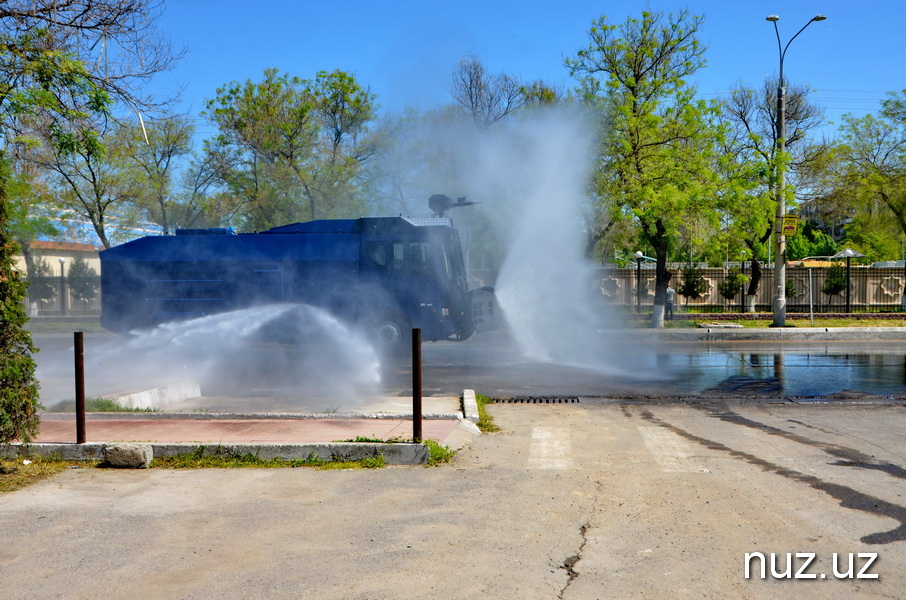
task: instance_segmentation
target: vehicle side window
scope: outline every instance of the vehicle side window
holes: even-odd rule
[[[400,242],[393,242],[393,257],[392,266],[394,270],[402,271],[404,268],[405,251],[404,244]]]
[[[432,271],[432,249],[428,244],[421,242],[393,242],[393,254],[392,269],[412,273],[425,274],[430,275]]]

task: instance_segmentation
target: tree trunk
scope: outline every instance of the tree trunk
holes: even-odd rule
[[[666,228],[663,222],[659,218],[655,224],[656,232],[654,237],[650,239],[655,251],[656,263],[655,296],[652,318],[652,328],[663,328],[666,302],[666,290],[672,275],[667,268],[669,242]]]
[[[755,307],[758,289],[762,275],[762,271],[759,260],[753,258],[751,268],[751,276],[746,294],[746,312],[751,313],[756,312]]]

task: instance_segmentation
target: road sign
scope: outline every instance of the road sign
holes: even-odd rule
[[[798,215],[783,215],[782,235],[787,237],[794,236],[798,233]]]

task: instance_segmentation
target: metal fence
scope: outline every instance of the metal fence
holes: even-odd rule
[[[100,316],[101,303],[100,294],[100,276],[79,278],[75,281],[68,277],[52,276],[33,277],[26,280],[28,284],[27,296],[24,303],[29,317],[66,316]]]
[[[851,266],[845,285],[838,293],[825,293],[829,269],[825,267],[787,267],[787,312],[809,313],[890,312],[906,312],[906,271],[901,267],[873,267]],[[57,316],[99,316],[101,308],[100,276],[73,281],[67,277],[52,276],[31,278],[25,305],[30,317]],[[643,310],[650,310],[654,301],[655,269],[647,266],[641,269],[600,267],[596,275],[596,286],[603,300],[609,304],[633,308],[640,303]],[[704,281],[703,291],[697,298],[676,295],[676,310],[695,312],[745,312],[747,283],[732,299],[725,298],[718,290],[731,271],[724,268],[703,268],[698,271]],[[772,267],[764,267],[753,309],[758,312],[768,312],[772,310],[775,285]],[[683,283],[682,268],[671,268],[671,283],[677,291]]]
[[[802,313],[899,312],[906,310],[906,273],[902,267],[873,267],[853,266],[847,270],[844,265],[845,280],[838,286],[827,285],[830,267],[787,267],[787,312]],[[654,301],[655,281],[655,270],[653,266],[640,268],[599,268],[596,286],[608,304],[635,307],[641,299],[641,308],[650,310]],[[693,298],[676,294],[676,309],[694,312],[744,312],[746,304],[745,292],[748,288],[748,283],[731,299],[726,298],[719,292],[721,284],[732,271],[724,268],[703,268],[698,271],[704,281],[702,294]],[[763,267],[761,280],[754,301],[754,311],[767,313],[772,310],[775,287],[773,268]],[[684,280],[682,268],[671,268],[671,284],[675,290],[680,290]],[[835,294],[825,292],[832,289],[837,290]]]

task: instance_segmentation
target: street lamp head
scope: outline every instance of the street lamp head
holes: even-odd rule
[[[642,251],[638,251],[636,252],[635,252],[633,256],[634,256],[636,260],[641,260],[644,256],[643,252]]]
[[[766,17],[766,20],[769,21],[775,22],[779,20],[781,18],[777,15],[770,15]]]
[[[810,20],[815,21],[822,21],[826,19],[827,17],[824,15],[817,15]]]
[[[58,259],[61,265],[65,263],[66,262],[66,258],[64,257],[59,257],[59,259]]]

